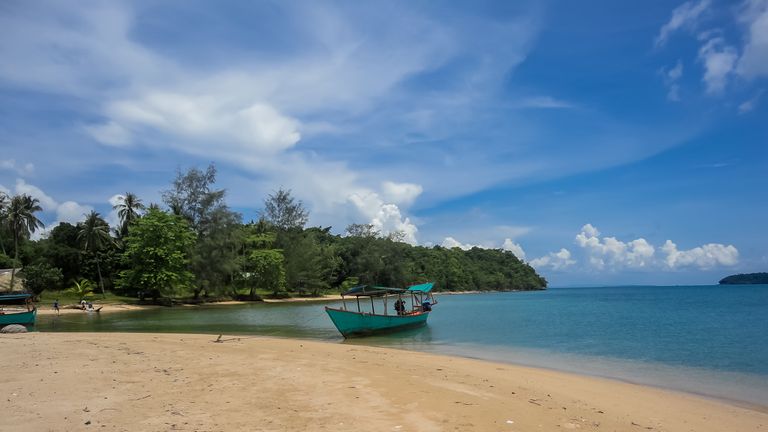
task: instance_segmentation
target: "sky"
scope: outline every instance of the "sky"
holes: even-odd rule
[[[531,264],[555,286],[627,284],[708,284],[734,273],[768,270],[768,0],[724,1],[713,0],[620,2],[396,1],[56,1],[0,1],[0,189],[10,194],[27,193],[40,199],[47,230],[62,221],[75,223],[94,208],[113,224],[117,218],[111,208],[120,193],[134,192],[146,203],[157,202],[178,171],[215,164],[229,203],[246,221],[257,218],[266,196],[281,187],[289,189],[310,209],[312,225],[330,226],[340,234],[349,223],[371,223],[384,234],[400,230],[408,243],[429,246],[502,248]]]

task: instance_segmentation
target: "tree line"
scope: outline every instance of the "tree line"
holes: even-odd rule
[[[99,212],[92,211],[78,224],[61,222],[39,240],[31,240],[32,234],[45,227],[36,215],[42,210],[37,199],[25,194],[10,196],[0,193],[0,268],[11,268],[11,287],[18,283],[15,268],[22,267],[24,287],[36,294],[49,290],[71,289],[77,291],[92,287],[102,294],[110,291],[121,295],[155,299],[180,297],[257,299],[261,296],[319,295],[330,290],[337,292],[355,284],[372,284],[400,287],[428,281],[436,281],[436,289],[447,291],[482,290],[529,290],[546,288],[546,280],[508,251],[476,248],[466,251],[454,248],[412,246],[403,242],[401,233],[383,235],[370,224],[351,224],[342,236],[331,233],[331,227],[306,227],[310,215],[303,204],[282,188],[266,197],[258,220],[244,223],[240,214],[231,210],[225,202],[226,190],[215,188],[216,168],[212,164],[205,169],[192,168],[177,174],[169,189],[162,192],[162,204],[146,204],[134,194],[126,193],[114,207],[119,218],[119,226],[112,229]]]

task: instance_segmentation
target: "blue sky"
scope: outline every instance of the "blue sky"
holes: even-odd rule
[[[215,163],[230,204],[248,219],[255,218],[265,195],[281,186],[289,188],[311,209],[311,223],[341,231],[350,222],[372,223],[383,232],[402,231],[413,244],[505,248],[528,261],[555,285],[708,283],[734,272],[766,271],[768,267],[768,149],[768,1],[527,2],[362,2],[224,1],[52,2],[9,1],[0,3],[0,187],[12,193],[30,193],[41,199],[49,228],[59,221],[77,221],[92,208],[114,221],[110,201],[127,190],[155,203],[178,169]]]

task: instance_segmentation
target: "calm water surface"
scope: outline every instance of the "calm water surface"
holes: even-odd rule
[[[262,304],[227,306],[185,307],[114,313],[38,317],[37,331],[56,331],[171,332],[245,334],[293,337],[426,351],[536,366],[619,379],[768,406],[768,285],[737,286],[554,288],[541,292],[500,293],[441,296],[427,327],[385,336],[343,341],[324,312],[322,303]]]

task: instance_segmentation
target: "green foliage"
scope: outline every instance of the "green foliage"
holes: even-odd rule
[[[309,214],[304,207],[302,202],[297,200],[291,195],[291,191],[280,188],[272,194],[270,194],[264,202],[264,218],[280,230],[303,229],[309,218]]]
[[[125,241],[125,248],[123,259],[127,269],[120,272],[119,286],[129,292],[135,293],[141,291],[150,296],[158,296],[167,297],[184,294],[193,282],[193,275],[188,271],[189,253],[195,242],[195,237],[185,220],[178,216],[169,214],[157,209],[150,209],[145,215],[134,223]]]
[[[740,274],[728,276],[719,281],[719,284],[768,284],[768,273],[764,272],[762,273]]]
[[[100,252],[106,248],[115,244],[110,234],[110,229],[108,224],[100,217],[99,213],[92,210],[86,217],[86,219],[82,224],[78,224],[78,231],[77,238],[81,243],[84,253],[89,254],[93,257],[96,265],[98,279],[102,294],[105,295],[105,290],[103,278],[101,270],[101,259]]]
[[[39,228],[45,227],[44,225],[34,214],[43,210],[39,204],[39,200],[26,194],[13,196],[9,201],[2,199],[4,207],[2,211],[3,220],[9,227],[13,237],[14,254],[15,262],[19,263],[19,250],[20,242],[26,239]],[[10,289],[13,290],[15,281],[15,267],[11,273]]]
[[[240,222],[240,215],[229,210],[224,201],[225,190],[212,190],[216,177],[216,167],[211,163],[205,172],[193,167],[185,173],[178,172],[172,188],[163,194],[163,198],[175,214],[182,216],[189,222],[196,235],[195,245],[190,254],[190,269],[194,276],[194,297],[199,297],[201,293],[222,293],[227,282],[232,280],[238,266],[236,255],[238,244],[237,228]]]
[[[246,268],[249,280],[253,286],[269,290],[276,296],[285,290],[286,280],[284,262],[284,258],[281,250],[275,249],[261,249],[252,251],[247,259]],[[251,297],[253,297],[255,291],[251,289]]]
[[[36,296],[40,295],[46,289],[59,289],[63,277],[61,270],[44,263],[26,266],[21,273],[24,277],[23,285],[26,290]]]
[[[93,293],[95,287],[93,282],[84,278],[79,281],[75,281],[73,286],[66,290],[65,292],[73,295],[77,297],[79,301],[92,297]]]
[[[117,231],[120,238],[126,237],[130,224],[140,217],[139,211],[144,210],[145,207],[141,200],[135,194],[128,192],[124,195],[119,197],[117,204],[113,206],[113,210],[117,210],[120,221],[120,227]]]

